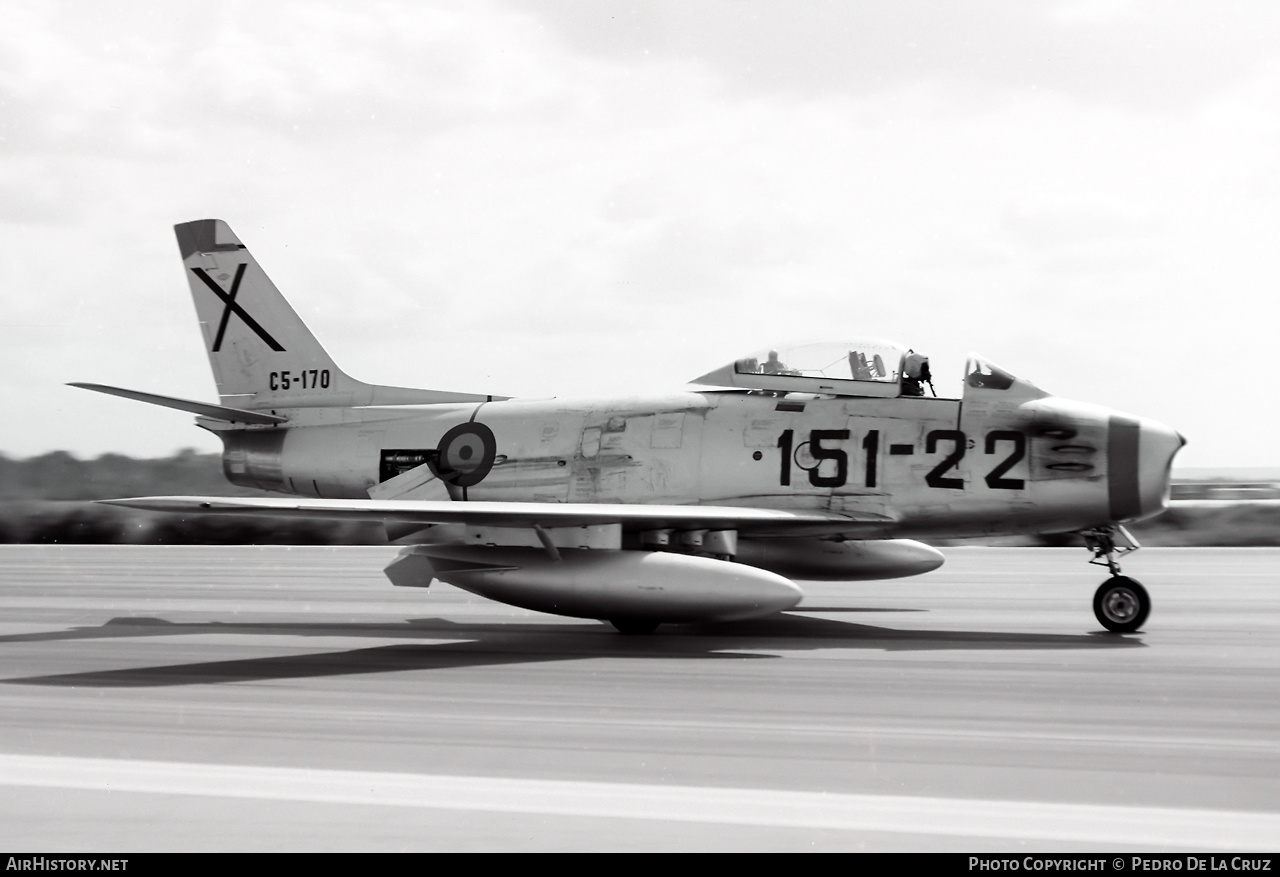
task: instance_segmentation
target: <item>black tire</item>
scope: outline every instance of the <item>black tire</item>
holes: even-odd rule
[[[1138,581],[1126,576],[1115,576],[1103,583],[1095,593],[1093,603],[1095,615],[1104,628],[1112,632],[1129,633],[1137,631],[1149,616],[1152,601],[1145,589]]]
[[[631,619],[611,619],[610,623],[621,633],[625,635],[644,635],[652,633],[661,622],[654,620],[629,618]]]

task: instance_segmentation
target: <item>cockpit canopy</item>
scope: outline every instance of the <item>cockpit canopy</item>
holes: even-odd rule
[[[931,382],[926,358],[901,345],[878,338],[858,338],[843,342],[793,342],[765,348],[693,380],[691,384],[783,393],[800,393],[860,397],[922,396],[922,382]],[[1047,395],[1044,391],[978,355],[972,354],[965,369],[965,398],[975,394],[989,396],[993,390],[1004,399],[1033,399]]]
[[[910,351],[903,346],[882,339],[862,338],[844,342],[809,342],[784,344],[763,349],[691,381],[695,384],[781,392],[797,392],[872,397],[892,397],[900,395],[900,385],[905,357]]]

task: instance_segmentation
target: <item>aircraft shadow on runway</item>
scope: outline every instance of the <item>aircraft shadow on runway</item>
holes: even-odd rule
[[[4,684],[106,687],[152,687],[433,670],[599,658],[648,659],[781,660],[785,655],[759,654],[761,647],[786,651],[839,648],[889,651],[1106,649],[1144,647],[1140,639],[1097,632],[1084,634],[1027,634],[980,631],[903,630],[813,617],[799,613],[783,613],[768,618],[732,623],[663,626],[654,636],[622,636],[606,625],[531,622],[461,623],[441,618],[411,619],[402,624],[356,623],[175,623],[156,618],[117,618],[95,628],[0,637],[1,643],[114,638],[224,634],[302,637],[306,636],[447,639],[451,642],[405,643],[327,652],[129,668],[7,679]]]

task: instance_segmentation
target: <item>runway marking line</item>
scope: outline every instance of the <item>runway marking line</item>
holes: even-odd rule
[[[1119,844],[1187,850],[1205,849],[1245,851],[1271,849],[1280,833],[1280,813],[773,790],[440,775],[0,754],[0,785],[106,791],[552,815],[864,831],[880,831],[964,837],[990,837]]]

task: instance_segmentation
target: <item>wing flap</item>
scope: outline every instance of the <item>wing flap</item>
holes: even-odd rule
[[[349,500],[162,496],[107,500],[102,503],[159,512],[220,514],[364,520],[400,523],[437,524],[457,523],[493,527],[576,527],[618,523],[627,529],[733,529],[749,535],[834,535],[866,532],[894,522],[887,516],[868,513],[837,513],[825,511],[798,511],[722,506],[527,503],[517,502],[402,500]]]

